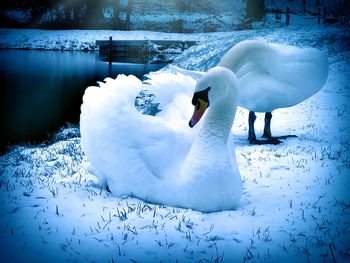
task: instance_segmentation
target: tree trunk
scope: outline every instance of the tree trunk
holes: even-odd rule
[[[302,0],[303,6],[303,11],[306,12],[306,3],[307,1],[306,0]]]
[[[257,21],[262,20],[262,19],[265,15],[265,1],[263,0],[247,0],[246,9],[246,16],[248,20],[253,21]]]
[[[113,27],[116,29],[120,29],[121,22],[120,19],[121,8],[120,5],[120,0],[116,0],[114,5],[113,6],[114,15],[113,16]]]
[[[131,20],[132,4],[132,0],[128,0],[128,3],[126,12],[127,14],[125,23],[127,31],[128,30],[132,29],[131,28]]]

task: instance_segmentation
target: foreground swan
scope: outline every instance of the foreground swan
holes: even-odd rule
[[[250,110],[249,119],[249,133],[248,138],[251,143],[256,144],[276,144],[280,142],[277,137],[272,137],[270,126],[272,116],[271,112],[276,109],[293,106],[307,99],[319,91],[325,83],[328,77],[328,60],[324,53],[314,48],[299,48],[287,45],[266,43],[255,40],[247,40],[239,43],[230,49],[223,57],[218,65],[232,70],[236,75],[238,79],[239,93],[238,105]],[[266,140],[257,140],[254,129],[254,122],[256,118],[254,112],[266,112],[265,119],[265,124],[263,136]],[[281,136],[282,139],[289,136]]]
[[[238,170],[232,143],[230,139],[232,125],[235,117],[237,98],[237,79],[233,72],[223,67],[215,67],[207,72],[205,76],[197,83],[192,100],[195,110],[190,122],[191,128],[199,122],[205,111],[207,112],[202,121],[199,131],[188,127],[189,114],[186,123],[181,115],[186,115],[187,110],[182,97],[188,95],[188,88],[183,87],[178,90],[174,87],[169,89],[174,93],[172,101],[167,101],[160,117],[143,115],[134,108],[134,100],[140,91],[142,84],[138,79],[132,76],[120,76],[115,80],[109,79],[99,87],[89,87],[84,94],[80,123],[82,147],[92,165],[97,171],[98,180],[107,182],[110,189],[115,195],[132,195],[150,202],[180,207],[190,208],[207,212],[233,209],[239,205],[242,190],[240,174]],[[177,111],[178,118],[172,117],[169,111]],[[176,79],[181,78],[180,74],[172,74]],[[191,84],[192,78],[187,78],[187,85]],[[157,79],[151,86],[156,86]]]

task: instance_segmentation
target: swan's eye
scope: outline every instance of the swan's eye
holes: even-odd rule
[[[200,108],[200,103],[198,102],[195,106],[195,110],[198,111]]]
[[[195,97],[195,94],[192,99],[192,105],[193,105],[197,107],[198,103],[199,105],[198,99],[199,98]]]
[[[192,100],[192,106],[193,104],[196,108],[196,109],[200,107],[199,99],[203,100],[204,101],[208,104],[208,108],[209,107],[209,103],[208,92],[210,91],[211,87],[209,87],[204,90],[200,91],[194,93]]]

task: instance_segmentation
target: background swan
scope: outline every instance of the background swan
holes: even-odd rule
[[[184,88],[180,85],[171,87],[168,91],[174,93],[171,101],[169,96],[164,96],[164,100],[168,100],[159,116],[150,116],[139,113],[134,106],[134,101],[143,85],[140,80],[132,76],[118,76],[116,80],[108,79],[98,87],[89,87],[85,93],[81,110],[81,119],[80,123],[82,147],[89,160],[96,170],[100,182],[106,182],[113,193],[119,195],[132,195],[151,202],[194,209],[207,212],[231,209],[237,207],[242,193],[240,174],[238,170],[232,143],[229,139],[236,110],[237,92],[237,79],[232,71],[222,67],[215,67],[207,72],[205,76],[197,83],[192,101],[195,107],[195,111],[190,122],[192,127],[196,124],[207,110],[199,131],[188,128],[188,121],[190,117],[181,97],[188,96],[188,87],[192,78],[177,74],[173,74],[166,77],[167,84],[171,84],[171,79],[188,78]],[[158,84],[165,84],[160,77],[155,80],[149,80],[146,87],[155,90]],[[168,112],[178,111],[176,118]],[[185,111],[188,115],[185,122],[182,116]],[[192,98],[187,98],[188,105]]]
[[[250,111],[248,123],[249,123],[249,134],[248,138],[251,143],[269,143],[276,144],[280,142],[278,139],[271,136],[270,124],[272,116],[271,112],[276,109],[293,106],[307,99],[319,91],[325,83],[328,77],[328,60],[324,53],[314,48],[300,48],[288,45],[275,44],[267,43],[255,40],[246,40],[237,44],[228,51],[222,58],[218,65],[232,70],[238,77],[239,94],[238,105],[244,107]],[[257,140],[254,129],[254,122],[256,118],[254,112],[266,112],[265,119],[265,124],[263,136],[267,140]],[[279,138],[284,138],[289,136],[283,136]]]

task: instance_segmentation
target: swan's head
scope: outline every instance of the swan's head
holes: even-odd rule
[[[234,73],[230,70],[224,67],[216,66],[208,71],[198,82],[195,88],[195,91],[192,100],[192,104],[195,106],[194,113],[188,125],[192,128],[197,124],[204,114],[207,108],[211,105],[213,105],[222,98],[231,95],[235,96],[237,92],[237,79]]]

